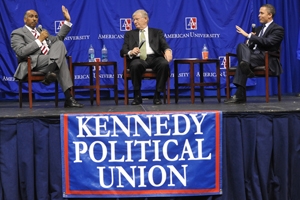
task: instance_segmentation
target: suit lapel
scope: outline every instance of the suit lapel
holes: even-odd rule
[[[30,38],[30,39],[35,40],[36,39],[32,33],[30,32],[26,26],[24,26],[23,29],[24,34]]]
[[[133,32],[133,36],[134,40],[138,47],[139,43],[139,31],[137,28],[136,31]]]
[[[148,29],[148,36],[149,44],[152,44],[153,43],[152,38],[153,40],[153,29],[149,28]]]
[[[267,28],[264,33],[263,36],[264,37],[268,35],[270,30],[273,28],[274,24],[274,22],[272,22]]]

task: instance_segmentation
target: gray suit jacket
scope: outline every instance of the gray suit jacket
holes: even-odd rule
[[[35,41],[36,39],[26,26],[21,27],[15,30],[11,33],[11,46],[15,52],[18,60],[18,67],[15,72],[14,77],[18,79],[23,79],[27,74],[27,57],[30,56],[32,61],[31,65],[32,69],[36,67],[37,65],[38,56],[42,54],[40,49],[36,42]],[[58,34],[56,36],[50,35],[49,35],[48,39],[48,44],[51,51],[51,44],[59,40],[63,41],[65,37],[69,32],[71,28],[67,25],[63,25],[60,30]]]

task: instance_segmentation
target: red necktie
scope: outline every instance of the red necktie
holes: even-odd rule
[[[49,48],[45,40],[42,42],[42,46],[40,47],[43,54],[46,55],[47,55],[48,51],[49,53]],[[32,33],[37,40],[39,37],[39,35],[37,31],[36,30],[32,30]]]

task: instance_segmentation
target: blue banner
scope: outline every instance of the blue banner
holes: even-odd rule
[[[137,114],[123,113],[97,114],[65,114],[61,115],[63,186],[64,197],[72,198],[85,197],[127,197],[180,196],[207,195],[221,194],[222,190],[221,179],[221,153],[222,113],[217,111],[215,112],[161,112]]]
[[[197,0],[183,1],[159,0],[154,1],[142,0],[133,0],[125,2],[121,0],[108,1],[102,0],[76,1],[64,1],[54,0],[50,2],[29,0],[31,1],[17,0],[13,1],[1,1],[0,6],[1,16],[0,27],[2,31],[0,35],[0,63],[1,67],[0,74],[0,90],[11,93],[18,93],[17,83],[13,77],[17,64],[16,56],[10,46],[10,34],[15,29],[24,26],[23,16],[28,9],[35,9],[39,15],[39,23],[53,35],[57,34],[64,19],[61,10],[62,3],[68,8],[73,25],[71,30],[65,39],[65,43],[69,54],[73,58],[73,62],[88,61],[88,50],[91,44],[95,50],[95,57],[101,58],[101,49],[105,45],[108,51],[108,60],[118,62],[118,83],[121,97],[123,94],[124,82],[122,78],[123,61],[119,54],[122,46],[125,32],[135,28],[132,19],[132,13],[138,9],[145,9],[149,15],[149,27],[159,28],[163,30],[167,41],[172,49],[174,58],[201,58],[202,45],[207,44],[209,52],[209,58],[219,58],[221,62],[221,86],[225,88],[225,78],[224,57],[227,52],[235,52],[236,45],[240,42],[244,42],[245,38],[235,32],[235,25],[239,25],[247,31],[251,29],[253,6],[252,0],[242,3],[238,0],[216,2],[212,0],[202,1]],[[89,85],[88,70],[82,67],[75,70],[75,85]],[[190,75],[186,68],[179,68],[179,82],[189,82],[191,76],[195,76],[195,81],[199,80],[199,70],[195,69],[195,74]],[[113,83],[113,69],[100,69],[100,84]],[[54,91],[54,85],[47,87],[38,84],[33,88],[36,98],[43,98],[43,95]],[[215,65],[208,65],[204,70],[205,82],[216,78]],[[155,89],[153,82],[147,80],[143,85],[142,91],[149,91]],[[109,89],[102,89],[101,95],[113,96],[113,91]],[[171,87],[174,88],[174,79],[173,62],[171,62]],[[214,87],[208,86],[206,92],[208,96]],[[188,89],[181,95],[190,95]],[[196,95],[201,94],[198,90]],[[214,97],[215,91],[211,92]],[[133,89],[130,82],[130,89]]]

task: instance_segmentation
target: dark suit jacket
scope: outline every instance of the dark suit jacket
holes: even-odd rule
[[[167,43],[162,30],[153,28],[148,28],[149,43],[156,56],[162,56],[166,49],[170,49],[169,45]],[[139,30],[137,29],[133,30],[132,30],[125,33],[124,38],[124,42],[122,48],[120,52],[121,57],[123,57],[124,54],[128,55],[128,52],[134,48],[139,46]]]
[[[262,52],[267,51],[271,52],[280,53],[280,48],[284,35],[284,28],[273,22],[272,22],[265,31],[263,35],[260,37],[258,37],[258,33],[262,30],[262,26],[258,27],[256,31],[257,35],[252,35],[250,39],[249,40],[249,48],[253,49],[254,45],[257,44],[257,49],[261,51]],[[277,75],[281,74],[282,72],[282,68],[280,63],[278,59],[274,57],[272,58],[271,56],[270,60],[269,65],[271,71]]]

